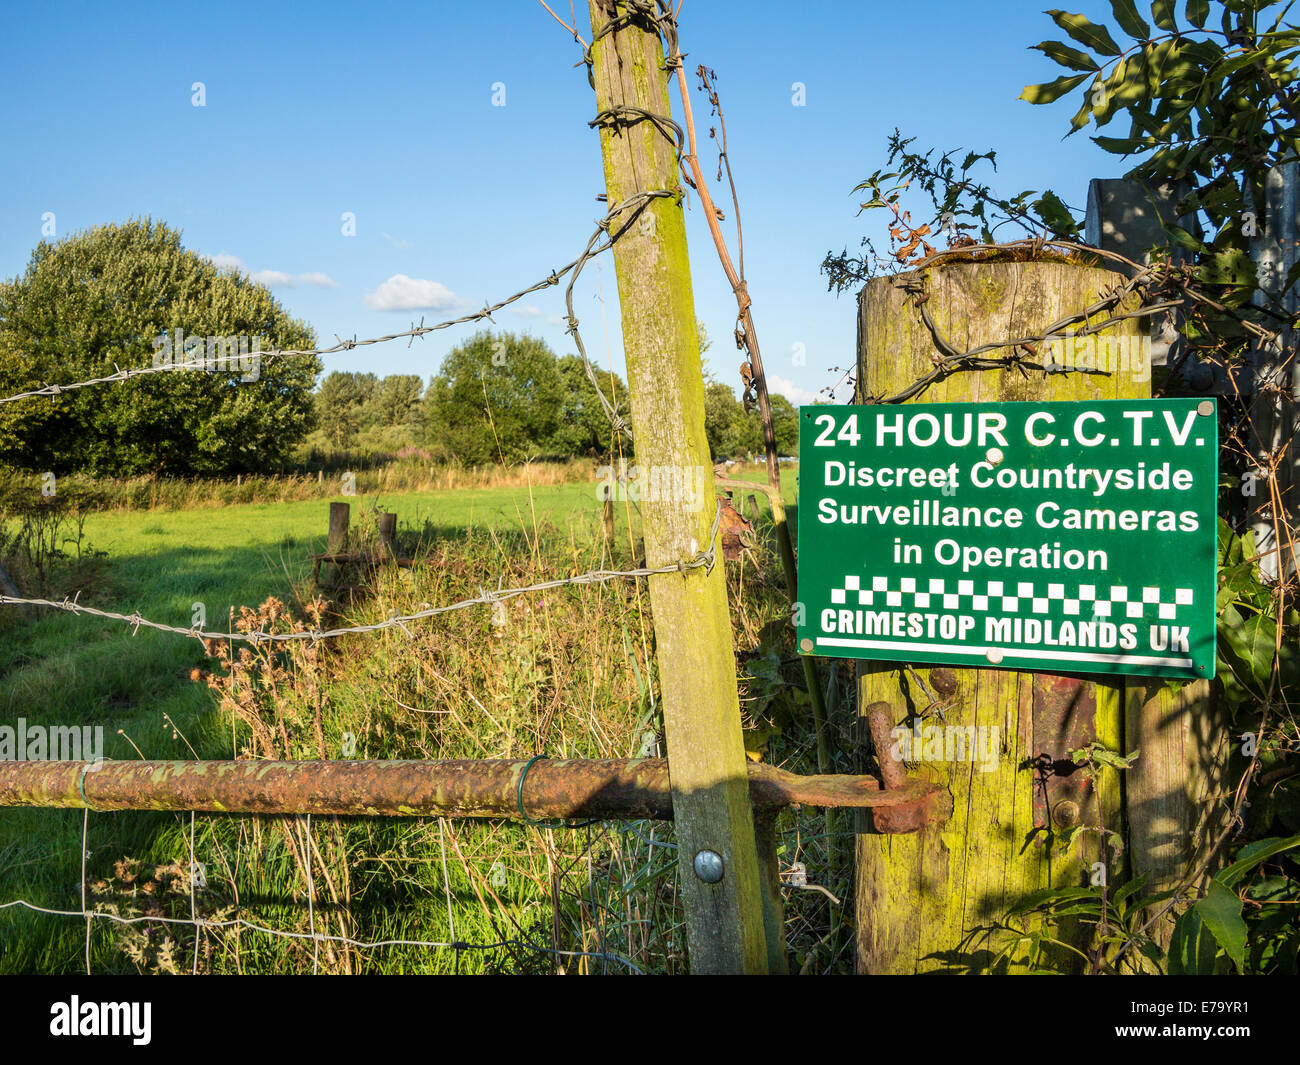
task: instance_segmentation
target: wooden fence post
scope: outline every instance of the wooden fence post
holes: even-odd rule
[[[331,555],[340,555],[346,552],[350,515],[350,504],[343,502],[332,502],[330,505],[327,553]],[[335,581],[342,581],[344,574],[344,564],[338,562],[333,571]]]
[[[748,788],[724,571],[720,553],[711,574],[700,568],[649,578],[679,855],[679,873],[691,970],[696,973],[764,972],[769,970],[768,932],[764,922],[763,887]],[[683,215],[679,198],[657,198],[617,219],[610,229],[619,235],[614,252],[638,464],[655,481],[696,485],[695,498],[642,498],[647,566],[656,567],[688,559],[709,543],[716,495],[704,425],[704,396]],[[600,138],[610,207],[641,193],[680,187],[671,126],[644,115],[670,116],[662,42],[652,24],[615,0],[590,0],[592,75],[601,122]]]
[[[1159,679],[1131,677],[1125,683],[1126,740],[1130,748],[1142,751],[1135,769],[1126,774],[1126,804],[1131,870],[1151,873],[1149,889],[1169,889],[1177,886],[1197,862],[1208,840],[1222,824],[1226,766],[1230,741],[1224,709],[1212,696],[1209,682],[1197,682],[1171,691]],[[1151,261],[1151,252],[1170,245],[1162,225],[1174,221],[1200,236],[1200,226],[1195,216],[1172,218],[1174,202],[1186,188],[1152,190],[1132,179],[1095,179],[1090,183],[1087,223],[1088,241],[1143,263]],[[1289,224],[1281,202],[1275,202],[1274,191],[1284,185],[1284,168],[1270,171],[1268,225],[1251,249],[1257,259],[1283,261],[1284,267],[1261,271],[1261,283],[1284,278],[1296,252],[1286,259],[1287,236],[1294,234],[1294,192]],[[1242,383],[1232,384],[1223,368],[1203,365],[1185,367],[1182,377],[1190,389],[1234,395]],[[1271,548],[1273,529],[1271,519],[1256,527]],[[1154,929],[1155,937],[1167,946],[1170,925]],[[1181,327],[1181,314],[1168,311],[1168,325],[1175,330]],[[1260,559],[1263,571],[1278,560],[1276,553]],[[1175,262],[1187,256],[1176,248],[1167,248]],[[1279,423],[1266,417],[1255,422],[1276,429]],[[1259,500],[1267,502],[1270,493],[1261,489]],[[1261,457],[1270,448],[1257,446]],[[1287,477],[1284,465],[1278,478]]]
[[[340,554],[346,551],[347,538],[350,520],[350,504],[341,502],[330,503],[328,543],[327,551],[331,554]]]
[[[1259,567],[1267,579],[1287,578],[1300,566],[1300,544],[1287,539],[1286,529],[1300,530],[1300,448],[1296,442],[1300,429],[1300,361],[1296,356],[1294,331],[1284,328],[1278,341],[1256,344],[1252,363],[1251,448],[1261,482],[1252,501],[1251,525],[1260,554]],[[1281,297],[1284,312],[1294,315],[1299,295],[1296,284],[1283,291],[1288,276],[1300,257],[1300,164],[1293,160],[1270,170],[1266,178],[1266,223],[1251,241],[1251,253],[1256,263],[1259,288],[1253,302],[1266,306],[1272,297]]]
[[[916,678],[929,672],[928,687],[948,696],[945,723],[999,728],[1004,743],[995,770],[982,772],[969,762],[925,764],[922,771],[946,783],[954,798],[953,819],[911,835],[857,836],[858,969],[870,973],[904,973],[978,965],[981,944],[967,937],[1001,915],[1018,898],[1037,888],[1086,885],[1088,868],[1100,855],[1050,853],[1034,830],[1034,774],[1026,766],[1035,752],[1034,707],[1070,690],[1074,681],[1004,670],[918,669],[912,677],[891,663],[858,663],[859,713],[879,700],[894,708],[893,725],[902,724],[909,708],[924,710],[928,701]],[[1227,760],[1206,756],[1206,681],[1189,684],[1172,696],[1162,681],[1136,677],[1127,687],[1118,678],[1084,680],[1073,697],[1077,706],[1095,698],[1096,738],[1113,749],[1142,748],[1136,768],[1125,773],[1128,808],[1121,810],[1121,789],[1115,773],[1104,776],[1101,803],[1107,828],[1121,832],[1126,821],[1145,842],[1131,849],[1130,863],[1144,872],[1158,856],[1166,869],[1185,869],[1197,813],[1196,798],[1213,792],[1214,781],[1188,780],[1190,766],[1221,773]],[[940,331],[961,349],[1020,336],[1040,335],[1047,323],[1091,305],[1123,279],[1111,271],[1068,263],[983,261],[929,267],[925,307]],[[934,367],[935,343],[904,283],[916,275],[871,281],[861,293],[859,320],[859,395],[884,395],[899,391]],[[1034,401],[1143,398],[1150,395],[1150,373],[1122,366],[1109,376],[1075,373],[1046,375],[1002,370],[956,373],[914,398],[917,402]],[[1100,335],[1129,338],[1130,353],[1148,336],[1145,320],[1130,317]],[[1118,885],[1123,866],[1107,863]]]
[[[395,537],[397,518],[395,513],[380,512],[378,516],[379,546],[379,554],[382,559],[389,560],[395,558]]]

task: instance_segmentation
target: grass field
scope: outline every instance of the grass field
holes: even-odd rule
[[[196,603],[204,604],[210,629],[225,629],[230,610],[261,603],[269,594],[288,598],[311,576],[311,554],[325,550],[329,498],[319,500],[174,511],[110,512],[89,515],[83,528],[88,546],[108,554],[103,574],[87,600],[100,607],[189,628]],[[191,725],[211,703],[206,691],[189,681],[189,673],[206,659],[200,643],[142,629],[136,636],[121,625],[50,613],[20,631],[10,628],[0,649],[0,702],[7,716],[23,712],[52,724],[101,723],[110,726],[108,757],[131,757],[129,743],[115,731],[122,728],[152,758],[184,755],[162,716]],[[365,522],[366,511],[376,507],[397,512],[403,539],[456,540],[491,531],[505,540],[517,541],[536,525],[552,536],[588,540],[599,508],[591,484],[528,488],[507,488],[383,495],[333,496],[352,505],[354,527]]]
[[[356,736],[357,757],[495,757],[545,751],[603,758],[648,753],[656,743],[655,683],[648,601],[641,583],[621,582],[515,600],[504,629],[480,606],[423,624],[419,633],[352,637],[344,654],[307,652],[213,662],[198,640],[53,612],[31,621],[5,620],[0,649],[0,713],[44,724],[101,724],[109,758],[339,757],[343,736]],[[670,972],[681,964],[680,929],[675,929],[672,850],[664,826],[599,826],[598,837],[507,825],[375,820],[305,826],[282,819],[198,818],[195,851],[208,869],[200,908],[209,914],[249,913],[271,927],[304,931],[304,893],[318,897],[316,922],[356,938],[413,938],[485,943],[519,939],[634,958],[638,967]],[[275,597],[300,619],[312,597],[310,555],[324,548],[329,497],[311,500],[176,510],[98,512],[85,518],[84,543],[107,555],[69,575],[84,582],[83,602],[187,628],[201,602],[209,629],[225,630],[241,610]],[[375,507],[399,514],[399,551],[428,557],[415,571],[381,573],[362,598],[341,609],[346,617],[373,620],[394,610],[470,597],[499,580],[506,587],[633,561],[637,549],[635,510],[620,503],[613,547],[598,536],[600,506],[592,483],[351,496],[353,529],[365,536]],[[326,958],[301,942],[240,932],[193,935],[183,927],[96,924],[89,948],[94,971],[371,971],[551,971],[557,957],[514,949],[450,951],[392,947],[370,952],[327,944]],[[189,915],[187,814],[91,814],[88,841],[92,904],[126,915]],[[746,687],[755,734],[797,765],[812,749],[805,729],[790,726],[806,696],[778,678],[791,646],[773,649],[784,597],[778,566],[762,547],[746,562],[729,564],[739,652],[764,655],[778,664]],[[82,814],[74,811],[7,810],[0,813],[0,903],[20,896],[53,909],[78,908]],[[84,922],[0,909],[0,972],[59,972],[84,967]],[[801,826],[810,874],[829,841],[816,839],[815,823]],[[820,969],[827,955],[824,943],[806,956]],[[309,881],[301,856],[320,853]],[[806,931],[824,934],[824,913]],[[610,964],[577,957],[577,966]]]

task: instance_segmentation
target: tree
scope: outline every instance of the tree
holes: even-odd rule
[[[0,285],[0,392],[11,394],[57,383],[107,376],[122,368],[149,366],[164,352],[159,338],[179,335],[200,347],[176,352],[178,362],[206,358],[209,338],[216,340],[215,357],[237,352],[240,337],[250,351],[242,365],[236,362],[209,370],[172,370],[74,391],[51,398],[0,405],[0,452],[8,463],[27,470],[84,471],[99,475],[234,473],[277,467],[312,426],[314,415],[310,392],[321,363],[314,356],[251,359],[255,338],[262,348],[312,348],[315,336],[307,325],[290,317],[268,291],[239,272],[224,272],[181,244],[181,232],[147,219],[100,226],[36,246],[24,274]]]
[[[450,351],[426,392],[428,436],[431,448],[438,455],[474,464],[516,461],[553,453],[565,389],[555,355],[542,340],[530,336],[483,331]]]
[[[705,394],[705,418],[706,434],[712,458],[715,462],[728,457],[733,424],[743,413],[734,393],[728,384],[706,377]]]
[[[1292,5],[1281,0],[1232,0],[1226,3],[1189,0],[1180,25],[1172,3],[1155,2],[1149,24],[1130,0],[1116,0],[1111,6],[1120,30],[1119,44],[1106,26],[1063,11],[1048,12],[1058,26],[1084,50],[1053,40],[1032,46],[1072,72],[1049,83],[1026,86],[1020,97],[1034,104],[1049,104],[1080,87],[1080,107],[1071,121],[1069,136],[1094,122],[1098,130],[1122,115],[1130,120],[1126,135],[1090,137],[1105,151],[1137,160],[1128,175],[1155,184],[1176,180],[1186,188],[1179,214],[1202,212],[1216,238],[1210,246],[1183,232],[1179,242],[1201,256],[1212,255],[1220,276],[1208,275],[1204,280],[1223,282],[1223,274],[1245,288],[1240,261],[1245,258],[1244,215],[1262,220],[1268,171],[1300,152],[1300,108],[1296,102],[1295,46],[1300,28],[1286,20]]]
[[[367,423],[366,412],[377,400],[380,390],[380,381],[375,374],[334,371],[325,378],[316,397],[318,424],[332,445],[342,448],[352,447],[359,430]]]
[[[385,377],[380,384],[373,401],[377,425],[389,427],[407,424],[415,420],[423,391],[423,383],[420,376],[395,374]]]
[[[796,456],[798,451],[798,411],[789,399],[780,394],[771,394],[770,399],[773,418],[773,425],[779,456]]]
[[[1261,877],[1263,856],[1293,845],[1298,826],[1295,752],[1300,746],[1294,717],[1277,717],[1275,707],[1294,704],[1300,676],[1294,582],[1278,562],[1294,549],[1294,442],[1300,433],[1292,391],[1298,316],[1293,302],[1300,264],[1284,272],[1296,217],[1282,171],[1300,155],[1296,46],[1300,33],[1287,0],[1154,0],[1141,8],[1132,0],[1110,0],[1114,27],[1060,10],[1046,12],[1069,40],[1048,40],[1032,46],[1068,71],[1051,82],[1027,86],[1020,97],[1035,105],[1076,97],[1068,134],[1094,127],[1096,145],[1132,164],[1125,175],[1169,202],[1171,210],[1156,213],[1169,240],[1125,249],[1134,260],[1151,255],[1135,279],[1145,303],[1179,306],[1183,363],[1217,364],[1232,387],[1219,401],[1221,494],[1219,512],[1218,679],[1234,735],[1251,738],[1250,764],[1239,779],[1213,738],[1218,725],[1196,734],[1198,764],[1186,795],[1204,795],[1200,781],[1224,779],[1233,802],[1219,828],[1208,820],[1171,856],[1148,821],[1126,849],[1133,912],[1143,911],[1139,932],[1104,936],[1087,947],[1091,971],[1252,972],[1286,971],[1291,961],[1283,946],[1300,940],[1294,869],[1281,863]],[[928,253],[922,238],[941,233],[954,248],[1002,240],[1001,227],[1018,226],[1033,238],[1020,254],[1039,255],[1040,240],[1081,243],[1082,221],[1050,190],[998,198],[971,173],[976,164],[994,161],[994,153],[917,151],[896,131],[889,144],[888,172],[876,171],[855,190],[870,194],[863,208],[889,209],[892,262],[874,253],[829,255],[822,266],[835,290],[855,286],[880,270],[909,269]],[[1104,879],[1090,902],[1049,892],[1018,911],[1050,936],[1080,920],[1104,930],[1118,894],[1108,898]],[[1138,797],[1159,793],[1162,821],[1179,821],[1180,790],[1167,785],[1183,773],[1166,745],[1151,752],[1144,743],[1138,772],[1126,787],[1130,815],[1150,804]],[[1212,719],[1210,699],[1192,689],[1178,693],[1181,714]],[[910,188],[930,196],[935,213],[911,220],[899,197]],[[1137,735],[1157,735],[1168,715],[1148,719],[1144,708],[1130,719]],[[1259,500],[1237,485],[1239,470],[1271,481]],[[1174,393],[1185,389],[1174,365],[1160,386]],[[1111,265],[1106,256],[1069,248],[1078,261]],[[1158,922],[1183,900],[1172,931]],[[1238,831],[1248,808],[1251,833]],[[1162,892],[1141,899],[1141,884]],[[1128,131],[1110,124],[1127,118]],[[1264,530],[1274,547],[1255,537]]]
[[[706,364],[704,368],[706,433],[713,459],[739,458],[762,452],[764,446],[760,413],[756,408],[747,412],[730,386],[716,378]],[[773,415],[773,424],[779,455],[797,455],[798,437],[798,414],[793,405],[783,396],[772,394],[770,398]]]
[[[553,440],[554,452],[559,455],[604,457],[612,452],[614,429],[579,356],[567,355],[560,358],[557,363],[562,389],[562,415]],[[630,422],[626,385],[618,376],[609,371],[596,370],[596,374],[603,393],[609,402],[618,406],[622,417]]]

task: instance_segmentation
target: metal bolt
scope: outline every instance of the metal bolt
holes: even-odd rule
[[[957,692],[958,683],[955,674],[951,669],[944,667],[930,669],[930,682],[937,693],[945,698],[949,698]]]
[[[719,883],[723,879],[724,871],[724,863],[722,857],[715,851],[704,849],[696,853],[693,862],[693,868],[696,875],[702,882],[709,884]]]
[[[1063,800],[1054,807],[1052,815],[1054,821],[1059,828],[1066,829],[1072,827],[1078,822],[1080,814],[1079,806],[1072,800]]]
[[[995,665],[1001,662],[1003,658],[1002,651],[996,648],[991,648],[986,651],[986,658],[990,663]]]
[[[999,465],[1003,460],[1004,456],[1002,451],[997,448],[992,448],[988,450],[986,457],[988,462],[992,465]]]
[[[812,640],[808,638],[804,638],[800,644],[800,650],[806,653],[811,653],[814,649],[814,644]]]
[[[1202,416],[1209,416],[1213,414],[1215,409],[1213,401],[1207,400],[1203,400],[1198,404],[1197,413]]]

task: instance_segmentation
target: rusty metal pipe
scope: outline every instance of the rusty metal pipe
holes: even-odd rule
[[[109,810],[172,810],[222,813],[435,816],[470,818],[519,818],[520,779],[528,769],[523,789],[523,812],[530,818],[672,819],[672,804],[666,759],[577,760],[569,759],[506,759],[445,761],[104,761],[96,770],[81,762],[0,762],[0,805]],[[932,788],[915,781],[885,792],[874,777],[840,775],[800,776],[763,764],[748,764],[751,798],[756,808],[772,810],[788,806],[876,807],[927,804]]]
[[[887,702],[875,702],[867,708],[865,715],[881,773],[881,779],[885,788],[891,790],[904,786],[907,780],[906,770],[901,762],[891,756],[893,724],[891,718],[892,710]]]

